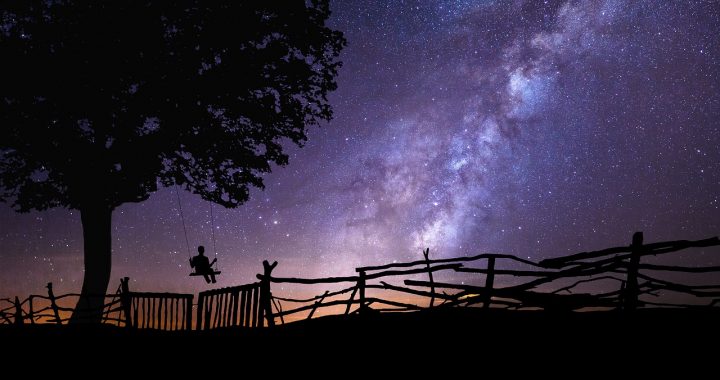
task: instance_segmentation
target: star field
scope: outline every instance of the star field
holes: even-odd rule
[[[633,231],[644,231],[647,241],[706,238],[720,234],[720,38],[720,8],[715,1],[604,1],[338,1],[332,4],[331,26],[344,32],[348,41],[336,92],[331,95],[335,116],[332,122],[311,131],[305,148],[290,147],[290,164],[266,177],[266,191],[254,191],[249,202],[236,210],[223,209],[209,204],[188,193],[179,193],[191,250],[203,243],[211,254],[213,224],[220,269],[219,286],[253,282],[263,259],[278,260],[277,276],[321,276],[349,274],[358,266],[421,258],[421,248],[430,247],[432,257],[446,257],[490,251],[514,254],[534,260],[581,251],[628,244]],[[52,281],[59,293],[79,290],[82,279],[82,234],[78,212],[65,209],[19,214],[0,204],[0,296],[43,292],[44,283]],[[206,286],[196,278],[188,278],[188,255],[175,190],[163,189],[141,204],[126,204],[115,211],[113,223],[113,289],[119,277],[130,276],[138,289],[163,291],[195,291]],[[720,265],[717,248],[684,255],[685,264]]]

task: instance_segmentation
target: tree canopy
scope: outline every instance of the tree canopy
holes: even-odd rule
[[[140,1],[11,1],[4,5],[0,21],[0,165],[0,199],[11,201],[18,211],[62,206],[79,209],[87,202],[99,202],[114,208],[123,203],[143,201],[161,185],[178,184],[210,201],[234,208],[248,199],[248,186],[263,187],[262,174],[271,171],[271,164],[284,165],[289,161],[282,144],[286,139],[300,145],[306,140],[306,128],[333,116],[326,95],[336,88],[335,77],[340,66],[338,55],[345,43],[341,33],[324,26],[329,14],[328,1],[228,1],[208,2],[192,0],[164,2]]]

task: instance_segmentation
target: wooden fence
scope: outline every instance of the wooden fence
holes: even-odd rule
[[[260,305],[260,283],[255,283],[240,286],[210,290],[201,292],[198,299],[198,308],[196,322],[196,330],[206,330],[227,327],[263,327],[264,312]]]
[[[355,276],[316,278],[289,278],[273,277],[272,272],[278,263],[263,262],[263,273],[256,276],[261,282],[206,291],[199,294],[195,320],[193,325],[193,294],[131,292],[128,285],[128,278],[123,278],[116,294],[100,295],[107,300],[103,314],[103,322],[127,327],[169,330],[205,330],[229,327],[258,328],[286,322],[286,318],[313,318],[322,309],[335,308],[334,314],[381,312],[405,312],[431,308],[479,306],[483,308],[536,309],[570,311],[588,309],[619,310],[630,313],[641,307],[711,308],[720,304],[720,284],[686,285],[661,276],[671,274],[714,274],[713,281],[719,281],[720,266],[690,267],[664,265],[642,262],[644,258],[662,255],[690,248],[718,246],[720,241],[717,237],[694,241],[683,240],[644,244],[642,232],[634,233],[630,245],[576,254],[535,262],[507,254],[486,253],[473,256],[430,260],[430,250],[423,251],[423,260],[357,268]],[[32,295],[24,300],[0,299],[0,324],[49,323],[66,324],[72,308],[61,303],[80,294],[53,295],[52,284],[48,284],[48,295]],[[272,284],[287,284],[338,287],[313,297],[299,299],[271,293]],[[465,282],[438,282],[435,276],[440,274],[471,277]],[[669,293],[684,295],[685,302],[669,302],[666,298]],[[597,286],[591,291],[578,289],[600,283],[616,282],[615,286]],[[284,311],[282,303],[294,305]],[[411,278],[426,275],[428,280]],[[403,282],[390,283],[390,279],[399,279]]]
[[[116,293],[97,296],[106,299],[102,315],[102,323],[132,328],[171,330],[189,330],[192,326],[192,320],[193,294],[135,292],[129,291],[129,280],[126,276],[121,281]],[[0,300],[11,305],[0,310],[0,323],[19,325],[40,323],[67,324],[74,309],[68,304],[77,302],[80,294],[72,293],[58,296],[54,295],[52,283],[47,283],[48,295],[32,295],[21,302],[16,296],[15,300],[5,299]]]
[[[70,306],[75,304],[80,297],[79,293],[71,293],[58,296],[54,294],[52,283],[48,283],[46,287],[48,291],[47,295],[32,295],[21,301],[16,296],[14,300],[6,298],[0,299],[0,324],[12,324],[17,325],[43,323],[62,324],[69,323],[70,315],[75,309]],[[125,324],[125,319],[120,315],[122,308],[120,297],[120,288],[116,294],[111,294],[91,296],[106,299],[102,315],[102,323],[121,325]]]
[[[192,326],[192,320],[193,294],[134,292],[129,291],[129,278],[125,277],[121,281],[121,291],[120,295],[123,314],[125,318],[125,326],[132,328],[144,328],[174,331],[179,330],[190,330]]]
[[[555,310],[612,309],[632,312],[639,307],[680,307],[684,308],[713,307],[720,303],[720,284],[687,285],[660,278],[663,273],[720,273],[720,266],[690,267],[660,265],[640,262],[643,257],[662,255],[694,247],[720,246],[718,237],[695,241],[685,240],[643,244],[643,234],[637,231],[628,245],[544,260],[538,263],[511,255],[488,253],[473,256],[430,260],[428,249],[423,252],[424,260],[358,268],[355,276],[323,278],[283,278],[268,276],[267,272],[257,278],[270,283],[295,284],[351,284],[351,286],[303,299],[273,296],[272,303],[276,308],[272,318],[280,318],[281,323],[288,316],[304,313],[311,319],[320,308],[344,306],[344,313],[363,313],[371,311],[404,312],[431,307],[480,306],[484,308],[534,309]],[[467,274],[485,276],[465,283],[436,282],[432,276],[439,272],[452,272],[456,275]],[[368,295],[371,290],[391,291],[417,300],[411,303]],[[595,282],[617,282],[617,287],[591,292],[576,292],[577,288]],[[696,303],[667,303],[662,296],[669,292],[684,294]],[[402,284],[392,284],[382,279],[393,277],[403,277],[426,273],[429,280],[403,279]],[[283,302],[299,306],[283,310]]]

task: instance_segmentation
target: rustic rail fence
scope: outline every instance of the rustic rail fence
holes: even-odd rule
[[[370,311],[403,312],[435,307],[474,306],[515,309],[539,309],[560,311],[595,310],[619,310],[630,313],[640,307],[678,307],[683,308],[714,307],[720,303],[720,278],[714,277],[718,284],[687,285],[660,278],[661,273],[720,273],[720,266],[688,267],[641,263],[641,258],[662,255],[690,248],[718,246],[720,242],[717,237],[694,241],[685,240],[643,244],[643,234],[639,232],[634,234],[630,245],[577,254],[544,260],[538,263],[511,255],[488,253],[465,257],[430,260],[428,249],[423,252],[423,260],[357,268],[355,276],[323,278],[286,278],[258,275],[259,279],[272,283],[304,285],[313,284],[352,284],[342,289],[303,299],[284,297],[275,294],[272,299],[275,311],[272,316],[283,322],[286,317],[308,312],[306,318],[311,318],[319,308],[345,306],[344,313],[365,313]],[[439,272],[453,272],[457,274],[484,275],[468,283],[451,283],[434,281],[433,275]],[[367,292],[374,289],[394,292],[416,297],[413,303],[368,296]],[[679,293],[690,297],[695,303],[676,303],[664,301],[663,293]],[[393,277],[414,275],[426,273],[429,280],[403,279],[402,284],[392,284],[382,279]],[[577,292],[580,287],[603,281],[618,283],[616,287],[603,286],[593,292]],[[283,303],[297,305],[288,309],[282,307]],[[511,282],[506,278],[515,278],[515,284],[503,285]]]
[[[288,278],[271,276],[278,263],[263,262],[263,273],[257,275],[259,282],[239,286],[209,290],[200,293],[195,314],[192,294],[130,292],[127,278],[123,278],[116,294],[99,295],[107,300],[103,313],[103,322],[131,328],[171,330],[204,330],[235,327],[258,328],[283,323],[288,319],[311,318],[319,314],[319,310],[336,310],[334,314],[385,312],[407,312],[430,308],[469,307],[573,311],[589,309],[617,310],[630,313],[639,308],[673,307],[678,308],[713,308],[720,304],[720,266],[686,267],[642,262],[643,258],[658,256],[691,248],[718,246],[720,242],[717,237],[694,241],[683,240],[644,244],[642,232],[634,234],[630,245],[553,258],[535,262],[511,255],[488,253],[465,257],[430,259],[429,250],[423,251],[423,260],[357,268],[354,275],[342,277],[312,278]],[[48,295],[33,295],[22,301],[18,299],[0,299],[0,324],[67,323],[72,309],[62,303],[80,294],[54,295],[52,284],[48,284]],[[294,298],[272,293],[273,284],[284,284],[340,287],[312,297]],[[669,274],[710,274],[718,284],[686,285],[662,276]],[[439,273],[472,277],[466,282],[440,282],[436,280]],[[668,293],[684,295],[685,302],[668,302]],[[390,283],[390,279],[402,279],[401,283]],[[392,294],[396,297],[382,297],[378,294]],[[428,279],[407,278],[427,275]],[[605,283],[589,290],[589,285]]]
[[[81,295],[77,293],[71,293],[55,296],[52,283],[48,283],[46,287],[48,291],[47,295],[32,295],[21,301],[16,296],[14,300],[7,298],[0,299],[0,324],[12,324],[17,325],[43,323],[60,324],[67,324],[70,319],[70,315],[75,309],[69,305],[74,305]],[[120,288],[117,293],[91,296],[105,299],[102,315],[102,321],[109,324],[124,325],[126,321],[122,314],[122,307],[120,297]]]

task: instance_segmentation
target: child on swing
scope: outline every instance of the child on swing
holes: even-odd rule
[[[203,275],[207,283],[216,283],[215,275],[215,271],[212,269],[212,265],[216,262],[217,259],[213,259],[211,263],[208,258],[204,254],[205,249],[202,245],[198,247],[198,255],[193,257],[190,261],[190,266],[195,269],[195,273]]]

